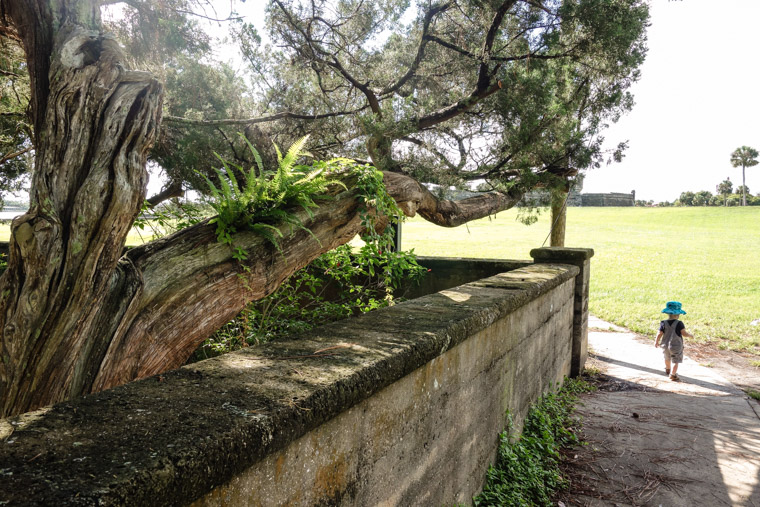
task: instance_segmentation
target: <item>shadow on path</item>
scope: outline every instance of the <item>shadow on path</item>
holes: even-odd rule
[[[692,377],[685,376],[678,373],[682,382],[697,385],[706,389],[723,392],[727,394],[735,395],[741,392],[739,389],[731,385],[722,385]],[[661,376],[665,379],[664,370],[660,369],[655,369],[628,362],[615,359],[598,354],[594,354],[595,358],[604,362]]]
[[[640,343],[633,333],[590,332],[589,336],[590,356],[589,365],[603,371],[595,380],[601,390],[584,396],[577,413],[582,416],[584,437],[588,444],[572,450],[567,457],[564,467],[571,480],[571,490],[560,499],[567,505],[600,506],[619,505],[760,507],[760,419],[743,393],[715,372],[688,359],[679,369],[680,382],[670,381],[659,367],[663,357],[650,344]]]

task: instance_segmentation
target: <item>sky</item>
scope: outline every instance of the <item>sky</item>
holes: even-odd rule
[[[648,56],[641,70],[642,76],[632,89],[636,104],[631,112],[608,130],[605,138],[612,145],[627,139],[630,144],[623,162],[588,171],[583,192],[628,192],[636,190],[636,199],[673,202],[684,191],[707,190],[714,193],[718,184],[729,176],[735,188],[741,185],[741,168],[732,168],[729,155],[738,147],[746,145],[760,149],[760,101],[758,97],[760,69],[760,32],[756,23],[760,16],[760,0],[685,0],[679,1],[651,0],[651,26],[648,31]],[[760,193],[760,165],[746,169],[746,183],[751,193]]]
[[[707,190],[715,194],[717,184],[729,177],[736,188],[741,184],[741,168],[732,168],[729,154],[744,144],[760,149],[760,101],[758,95],[760,68],[760,30],[756,27],[760,14],[760,0],[650,0],[651,25],[648,31],[648,56],[641,70],[641,79],[631,88],[637,105],[603,135],[610,149],[626,139],[630,144],[623,161],[587,171],[582,192],[629,192],[635,189],[637,200],[675,201],[682,192]],[[264,35],[263,0],[249,0],[245,3],[235,2],[234,8]],[[760,193],[760,165],[746,170],[746,183],[752,194]],[[230,0],[218,0],[220,17],[229,13]],[[161,183],[152,178],[151,186],[160,189]],[[229,57],[230,51],[219,51],[219,57]]]

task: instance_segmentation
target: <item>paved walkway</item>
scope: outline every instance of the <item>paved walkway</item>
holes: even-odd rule
[[[589,445],[579,450],[571,467],[574,487],[565,504],[586,505],[719,506],[760,506],[760,405],[708,367],[701,366],[687,357],[679,368],[680,382],[674,382],[665,376],[661,350],[653,348],[652,338],[645,341],[633,333],[592,317],[589,326],[590,365],[600,368],[609,377],[600,391],[584,397],[584,406],[578,411],[584,417],[584,433]]]

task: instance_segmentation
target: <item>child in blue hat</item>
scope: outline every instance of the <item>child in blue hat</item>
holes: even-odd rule
[[[655,340],[655,347],[659,347],[661,338],[665,363],[665,371],[666,375],[670,375],[670,379],[674,381],[680,380],[677,374],[678,365],[683,361],[683,349],[684,347],[683,336],[693,339],[693,335],[685,330],[685,325],[679,320],[679,316],[687,313],[681,309],[681,303],[676,301],[671,301],[666,303],[666,308],[660,312],[668,314],[668,320],[661,321],[658,333]],[[671,374],[671,362],[673,365]]]

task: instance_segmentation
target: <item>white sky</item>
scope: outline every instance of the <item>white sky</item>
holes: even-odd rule
[[[729,176],[735,188],[741,184],[741,168],[733,168],[730,162],[731,151],[745,144],[760,149],[760,101],[758,95],[760,68],[760,31],[756,22],[760,17],[760,1],[756,0],[651,0],[651,26],[648,33],[649,54],[643,66],[641,80],[632,88],[637,103],[632,111],[609,129],[605,137],[612,144],[627,139],[631,142],[623,162],[588,171],[583,192],[636,191],[637,200],[673,201],[684,191],[707,190],[715,194],[717,184]],[[746,183],[753,195],[760,192],[760,166],[746,169]]]
[[[760,44],[760,31],[756,25],[760,15],[760,0],[650,0],[651,26],[648,33],[649,54],[641,70],[642,78],[632,89],[636,102],[633,110],[605,133],[609,146],[614,147],[619,141],[628,140],[630,144],[623,162],[587,171],[583,192],[629,192],[635,189],[637,199],[672,202],[684,191],[707,190],[714,193],[717,184],[729,176],[735,187],[741,184],[741,168],[733,168],[730,163],[730,153],[742,144],[760,148],[758,84]],[[263,0],[249,0],[245,3],[235,2],[235,8],[264,35]],[[746,170],[746,183],[753,195],[760,192],[760,165]],[[225,15],[229,10],[229,0],[220,0],[218,14]]]

